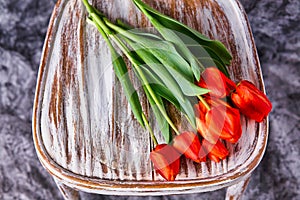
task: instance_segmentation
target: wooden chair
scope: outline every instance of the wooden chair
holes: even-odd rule
[[[219,163],[209,162],[198,164],[182,159],[181,171],[176,180],[172,182],[164,181],[159,175],[155,173],[149,160],[149,153],[153,145],[147,132],[141,128],[132,115],[120,85],[115,77],[112,69],[109,51],[104,41],[94,26],[86,22],[86,11],[80,0],[58,0],[52,15],[43,51],[39,73],[33,114],[33,135],[37,154],[42,164],[54,178],[65,199],[79,199],[78,190],[93,193],[113,195],[160,195],[205,192],[227,187],[226,199],[240,199],[247,185],[251,173],[260,162],[265,151],[268,134],[268,120],[258,123],[242,118],[243,134],[237,145],[226,144],[231,154],[227,159]],[[232,64],[229,68],[231,77],[236,81],[247,79],[255,83],[259,88],[264,89],[260,65],[251,31],[244,11],[240,3],[236,0],[146,0],[144,1],[164,13],[181,21],[191,27],[212,38],[221,40],[233,55]],[[92,4],[112,19],[120,18],[136,27],[146,27],[150,25],[146,19],[134,6],[130,0],[94,0]],[[163,142],[155,123],[151,121],[159,141]],[[150,108],[143,97],[143,109],[147,112]]]

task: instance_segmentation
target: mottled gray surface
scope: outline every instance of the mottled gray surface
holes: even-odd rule
[[[0,0],[0,199],[7,200],[13,199],[28,200],[60,200],[62,197],[50,176],[41,166],[36,156],[32,140],[31,125],[31,116],[37,71],[49,18],[56,0]],[[300,123],[300,0],[241,0],[249,17],[260,58],[268,94],[273,104],[274,108],[270,118],[270,134],[268,146],[264,159],[253,174],[251,181],[243,199],[283,200],[287,199],[300,200]],[[184,195],[160,197],[144,197],[144,199],[208,199],[215,200],[224,198],[225,190],[202,194]],[[83,198],[88,200],[99,199],[141,199],[137,197],[120,197],[82,194]]]

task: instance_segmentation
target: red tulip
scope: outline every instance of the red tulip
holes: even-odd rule
[[[212,99],[206,98],[207,103],[210,107],[210,110],[204,106],[203,102],[199,102],[195,107],[197,128],[198,132],[207,140],[211,143],[215,143],[219,138],[226,140],[232,143],[236,143],[241,136],[242,130],[240,120],[240,115],[239,110],[232,107],[224,101],[217,99]]]
[[[199,163],[203,161],[206,161],[206,155],[202,147],[201,149],[201,144],[198,137],[195,133],[191,132],[184,132],[174,138],[173,143],[173,147],[179,152],[195,162]]]
[[[155,148],[150,154],[150,158],[152,162],[157,173],[158,173],[165,179],[169,181],[173,181],[176,177],[179,172],[180,166],[180,155],[172,146],[165,144],[160,144],[155,147]]]
[[[212,144],[207,141],[208,140],[203,140],[202,144],[205,149],[206,150],[208,154],[207,155],[209,159],[215,162],[219,162],[219,161],[224,159],[228,156],[229,152],[228,151],[224,145],[220,140],[218,140],[214,143]]]
[[[206,88],[210,90],[208,94],[212,96],[213,97],[220,98],[224,98],[224,97],[229,95],[231,90],[234,90],[236,86],[234,82],[227,77],[221,71],[214,67],[209,67],[211,68],[206,68],[202,74],[201,73],[200,81],[196,83],[199,87]]]
[[[231,94],[231,98],[234,105],[239,109],[241,113],[248,117],[248,118],[253,119],[258,122],[261,122],[268,115],[272,108],[272,104],[271,103],[265,94],[255,87],[255,85],[245,79],[238,84],[236,90]]]
[[[219,139],[219,133],[217,134],[214,133],[216,132],[212,130],[212,126],[210,126],[210,121],[209,123],[210,118],[208,116],[210,111],[200,102],[194,106],[195,113],[196,119],[197,130],[202,136],[204,138],[209,141],[213,143]]]

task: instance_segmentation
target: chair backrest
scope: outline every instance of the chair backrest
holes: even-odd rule
[[[121,87],[114,75],[111,63],[109,51],[103,39],[94,27],[86,22],[86,12],[80,0],[59,0],[55,8],[51,19],[40,67],[34,110],[33,123],[34,139],[38,155],[42,163],[50,173],[67,184],[80,189],[106,194],[136,194],[140,195],[155,194],[167,194],[208,191],[213,190],[230,185],[252,172],[259,163],[266,147],[268,128],[267,120],[259,124],[251,120],[242,119],[243,129],[243,134],[237,145],[226,144],[231,153],[227,159],[219,163],[209,162],[197,164],[183,159],[181,172],[175,182],[166,182],[158,175],[154,173],[149,158],[149,153],[152,146],[148,133],[139,126],[132,114]],[[164,13],[181,21],[191,27],[212,38],[221,40],[233,55],[232,63],[229,69],[231,77],[236,81],[243,79],[250,80],[263,90],[264,86],[259,62],[252,34],[244,11],[239,2],[235,0],[146,0],[150,5]],[[96,7],[112,19],[121,18],[136,27],[149,27],[150,25],[130,0],[97,0]],[[164,140],[159,135],[156,123],[152,120],[152,125],[158,137],[159,142]],[[148,103],[142,98],[143,109],[148,110]],[[135,79],[136,87],[140,86]]]

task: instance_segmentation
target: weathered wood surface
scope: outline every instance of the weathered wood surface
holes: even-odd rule
[[[230,151],[230,157],[218,164],[209,161],[205,163],[197,164],[183,160],[180,174],[175,182],[161,182],[162,178],[153,171],[149,158],[149,153],[152,147],[148,133],[142,129],[134,119],[121,88],[114,75],[111,64],[110,55],[105,43],[100,35],[92,25],[86,23],[86,13],[80,0],[59,0],[54,11],[49,28],[40,69],[34,111],[34,138],[38,154],[42,163],[49,172],[63,181],[66,185],[73,185],[81,189],[94,192],[100,188],[105,193],[135,194],[156,194],[179,193],[214,190],[237,182],[241,176],[249,174],[258,164],[263,154],[267,138],[267,121],[258,124],[251,120],[242,119],[243,127],[243,135],[237,145],[226,144]],[[210,37],[222,41],[228,48],[233,56],[233,61],[230,67],[230,74],[234,80],[249,79],[262,89],[264,88],[258,59],[252,35],[243,10],[238,2],[234,0],[211,0],[207,1],[193,0],[158,0],[152,1],[148,0],[147,3],[164,13],[177,19]],[[101,0],[92,2],[111,19],[121,18],[135,27],[148,27],[149,23],[134,6],[129,0]],[[149,108],[148,104],[143,100],[143,109],[148,112]],[[163,141],[157,130],[158,141]],[[156,131],[156,124],[151,121],[153,126]]]

